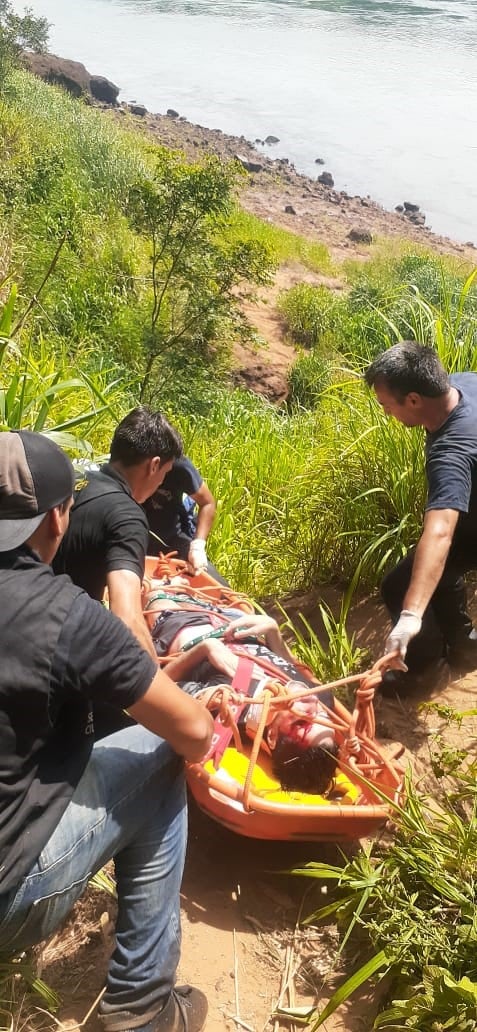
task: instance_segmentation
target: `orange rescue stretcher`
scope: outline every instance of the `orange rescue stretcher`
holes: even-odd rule
[[[366,672],[321,686],[311,671],[297,660],[296,665],[304,670],[307,679],[316,682],[313,688],[304,690],[303,696],[353,683],[357,685],[355,708],[352,713],[335,698],[333,710],[328,713],[339,748],[338,768],[331,791],[324,796],[283,790],[272,775],[268,757],[260,745],[271,699],[285,688],[275,670],[266,685],[262,700],[262,719],[253,743],[245,745],[240,741],[235,718],[244,699],[234,694],[233,688],[210,689],[209,706],[216,712],[214,738],[209,754],[202,763],[187,765],[187,779],[190,791],[202,811],[232,831],[247,837],[272,840],[334,841],[355,840],[376,833],[391,815],[393,803],[402,803],[404,770],[398,759],[404,751],[399,742],[386,750],[376,741],[373,702],[374,691],[380,680],[379,663]],[[205,572],[191,577],[187,572],[187,564],[171,555],[146,558],[145,592],[159,584],[162,592],[174,594],[178,589],[169,583],[180,577],[190,600],[206,601],[245,612],[256,612],[253,603],[243,595],[221,585]]]

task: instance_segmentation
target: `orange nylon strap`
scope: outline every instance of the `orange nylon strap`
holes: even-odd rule
[[[245,707],[250,704],[248,700],[238,704],[229,700],[226,704],[227,717],[224,721],[224,706],[221,713],[214,721],[214,731],[210,748],[203,762],[212,759],[215,769],[219,767],[220,761],[234,734],[234,727],[238,732],[237,723]],[[253,662],[247,657],[240,657],[237,668],[231,686],[231,691],[245,696],[249,693],[253,672]]]

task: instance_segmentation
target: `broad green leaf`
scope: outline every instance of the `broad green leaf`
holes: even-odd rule
[[[384,967],[389,967],[389,961],[385,951],[382,950],[368,961],[339,987],[330,1000],[320,1015],[317,1021],[313,1026],[311,1032],[315,1032],[335,1011],[340,1004],[347,1000],[363,983],[378,971]]]

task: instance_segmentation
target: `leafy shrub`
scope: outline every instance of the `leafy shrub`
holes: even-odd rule
[[[237,168],[232,164],[225,165],[212,155],[199,163],[186,164],[178,154],[161,149],[157,154],[153,170],[130,186],[127,207],[133,229],[144,236],[148,242],[150,271],[144,278],[149,297],[149,316],[142,339],[143,363],[141,398],[150,399],[154,372],[167,350],[194,350],[197,345],[215,343],[223,320],[233,327],[238,307],[238,289],[243,300],[247,282],[262,284],[269,282],[272,265],[271,256],[260,242],[235,240],[232,244],[220,239],[218,230],[226,224],[232,209],[232,192],[237,180]]]
[[[334,294],[325,287],[303,283],[295,286],[280,296],[277,307],[285,319],[291,337],[297,343],[310,348],[322,345],[338,319],[339,302]]]
[[[446,1029],[456,1032],[470,1032],[477,1027],[477,975],[475,915],[477,896],[474,873],[477,861],[477,803],[475,762],[459,749],[454,755],[441,754],[434,759],[443,780],[437,800],[422,798],[407,776],[405,788],[406,804],[393,806],[394,837],[391,843],[377,843],[364,849],[341,867],[310,863],[295,872],[306,877],[336,879],[337,891],[334,901],[307,919],[308,924],[334,913],[343,935],[343,946],[350,937],[359,937],[359,957],[368,955],[364,965],[342,985],[316,1020],[310,1020],[311,1032],[321,1026],[339,1003],[346,999],[367,978],[379,971],[388,975],[388,999],[374,1023],[374,1028],[411,1029],[428,1032]],[[454,714],[459,727],[465,714]]]
[[[289,391],[287,402],[290,407],[301,406],[305,408],[314,409],[319,403],[322,395],[330,383],[332,374],[330,361],[324,358],[314,350],[311,354],[301,354],[294,363],[288,375],[288,387]]]
[[[35,17],[30,9],[26,8],[23,15],[16,14],[11,3],[6,0],[0,0],[0,89],[4,89],[7,80],[13,68],[20,63],[22,51],[28,49],[37,52],[42,52],[47,48],[49,24],[45,18]]]

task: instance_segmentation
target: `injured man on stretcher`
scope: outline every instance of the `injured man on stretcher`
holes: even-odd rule
[[[195,602],[186,596],[182,602],[179,588],[176,595],[153,591],[145,599],[145,613],[158,657],[168,656],[167,674],[186,691],[196,697],[217,685],[234,685],[232,689],[250,697],[250,704],[243,708],[238,721],[239,730],[243,740],[254,738],[260,720],[262,707],[252,699],[262,697],[267,681],[275,679],[285,685],[289,701],[284,705],[283,697],[271,704],[261,746],[270,754],[273,773],[283,790],[322,794],[329,789],[336,771],[338,750],[333,724],[333,696],[329,690],[302,698],[292,698],[318,685],[290,652],[274,619],[266,615],[245,613],[208,603]],[[240,657],[248,657],[248,674],[237,683]]]

